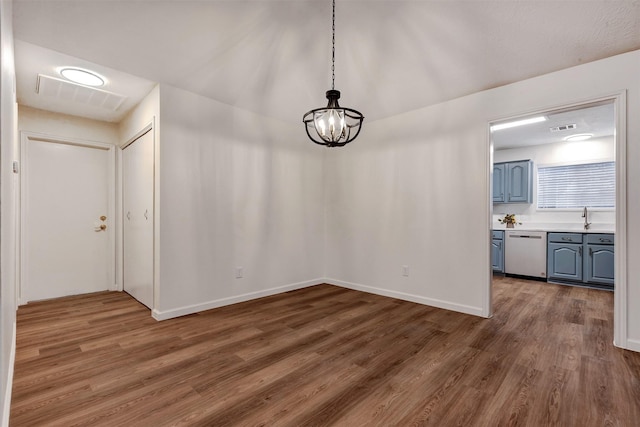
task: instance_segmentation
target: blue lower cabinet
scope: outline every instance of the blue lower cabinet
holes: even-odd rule
[[[581,281],[583,277],[583,244],[578,244],[549,242],[547,248],[547,275],[549,279],[559,279]]]
[[[614,283],[614,234],[586,234],[582,235],[577,233],[548,233],[548,241],[547,248],[548,256],[547,260],[548,268],[547,274],[549,280],[565,281],[574,283],[578,282],[603,288],[613,289]]]
[[[585,247],[586,253],[586,259],[584,271],[585,279],[587,282],[605,285],[613,286],[614,282],[614,236],[605,234],[594,234],[588,236]]]
[[[491,252],[492,266],[493,272],[504,273],[504,231],[494,230],[492,233],[492,241]]]

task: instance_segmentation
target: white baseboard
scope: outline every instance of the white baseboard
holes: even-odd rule
[[[622,348],[626,348],[626,349],[638,352],[640,352],[640,340],[631,339],[627,339],[626,342],[626,346]]]
[[[346,288],[374,294],[408,301],[430,306],[477,316],[484,317],[482,308],[464,305],[450,302],[406,293],[379,288],[328,278],[324,278],[322,282]]]
[[[2,427],[8,427],[9,425],[10,409],[11,405],[12,389],[13,378],[15,361],[16,345],[16,323],[14,320],[12,334],[13,334],[9,360],[8,363],[7,384],[5,385],[4,398],[4,402],[2,402],[2,406],[3,410],[2,415]]]
[[[254,292],[239,295],[220,299],[207,302],[178,308],[165,311],[161,311],[154,309],[152,312],[152,317],[159,321],[187,315],[224,306],[268,296],[325,283],[323,279],[317,279],[295,283]]]

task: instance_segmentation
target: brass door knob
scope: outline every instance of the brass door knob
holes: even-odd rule
[[[100,225],[100,230],[104,231],[105,229],[106,231],[107,226],[105,224],[101,224],[103,225]]]
[[[104,216],[100,216],[100,220],[103,221],[104,221],[108,218],[107,217],[103,215]]]

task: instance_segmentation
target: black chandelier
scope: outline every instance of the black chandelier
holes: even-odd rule
[[[332,21],[332,88],[326,92],[328,103],[326,107],[314,109],[308,112],[303,116],[303,120],[307,134],[312,141],[317,144],[329,147],[336,147],[343,146],[352,141],[357,137],[360,132],[364,116],[359,112],[353,109],[340,107],[338,101],[341,92],[335,89],[335,0],[333,0]]]

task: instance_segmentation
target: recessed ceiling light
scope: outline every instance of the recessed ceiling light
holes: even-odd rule
[[[493,132],[494,131],[506,129],[520,126],[530,124],[542,122],[548,119],[544,116],[539,116],[530,118],[502,123],[490,126],[490,130]]]
[[[576,134],[568,136],[562,139],[565,141],[570,142],[584,141],[589,139],[593,137],[593,134],[583,133],[585,134]]]
[[[71,81],[76,83],[88,86],[97,87],[104,85],[105,81],[102,77],[93,72],[77,68],[64,68],[59,72],[62,76]]]

